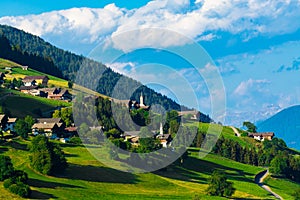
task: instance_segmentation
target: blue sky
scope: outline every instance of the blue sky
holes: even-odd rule
[[[144,28],[155,28],[174,31],[201,45],[216,65],[222,77],[226,93],[226,118],[225,123],[240,126],[244,120],[248,120],[256,122],[267,118],[285,108],[299,103],[300,99],[300,29],[300,0],[272,0],[268,1],[260,0],[243,0],[239,1],[221,0],[166,0],[140,1],[57,1],[44,2],[31,0],[27,1],[9,1],[5,0],[0,2],[1,11],[0,18],[0,24],[8,24],[39,36],[59,47],[80,54],[89,55],[93,49],[107,40],[113,40],[123,35],[126,36],[115,46],[124,51],[125,55],[110,66],[116,71],[136,78],[143,82],[145,76],[134,76],[138,67],[154,62],[161,65],[152,68],[153,81],[159,81],[163,66],[168,66],[176,70],[183,77],[187,77],[195,91],[201,111],[210,114],[212,109],[211,100],[215,94],[210,94],[205,81],[195,77],[189,65],[158,51],[137,51],[126,55],[126,50],[149,47],[149,41],[153,40],[151,45],[164,49],[174,46],[184,48],[189,45],[184,39],[175,37],[168,37],[168,34],[157,33],[136,33],[132,35],[125,35],[126,31]],[[173,93],[170,91],[157,89],[167,95]],[[195,57],[199,56],[200,52],[189,51]],[[185,90],[178,85],[178,91]],[[188,105],[194,107],[193,102]],[[189,95],[185,98],[189,101]]]
[[[139,7],[146,4],[150,0],[139,0],[125,1],[121,0],[117,1],[109,0],[54,0],[50,1],[32,0],[2,0],[0,3],[1,10],[0,17],[5,16],[14,16],[30,14],[39,14],[44,12],[48,12],[54,10],[58,10],[67,9],[75,7],[82,7],[99,8],[103,7],[108,4],[114,3],[118,6],[123,7],[130,9]]]

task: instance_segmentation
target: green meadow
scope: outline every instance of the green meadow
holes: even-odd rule
[[[235,162],[215,155],[209,154],[204,158],[200,159],[198,155],[199,149],[191,148],[189,158],[185,160],[182,165],[170,165],[166,171],[161,171],[150,173],[134,174],[118,171],[107,167],[98,161],[88,152],[84,146],[78,146],[63,144],[61,145],[67,157],[69,166],[63,174],[54,177],[42,175],[32,170],[29,165],[29,153],[26,148],[30,141],[18,139],[9,142],[3,143],[0,150],[2,153],[11,157],[15,167],[26,171],[29,176],[29,184],[33,191],[31,198],[36,199],[141,199],[194,199],[196,195],[204,199],[226,199],[219,197],[213,197],[206,195],[207,182],[213,169],[221,169],[225,171],[229,178],[229,180],[234,182],[234,187],[237,189],[233,196],[234,199],[273,199],[269,194],[254,183],[254,175],[264,169],[256,167]],[[1,195],[5,195],[5,199],[18,199],[18,197],[9,193],[0,186]]]

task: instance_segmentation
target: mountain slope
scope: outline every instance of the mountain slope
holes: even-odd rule
[[[54,66],[58,68],[66,79],[75,80],[77,71],[79,70],[83,63],[90,66],[91,71],[85,75],[88,83],[92,82],[98,86],[96,90],[100,93],[111,97],[115,86],[121,78],[126,85],[121,89],[128,91],[118,91],[117,98],[120,99],[129,99],[124,94],[128,93],[131,94],[132,86],[138,86],[136,90],[132,95],[131,98],[137,100],[142,92],[146,98],[144,99],[145,104],[160,104],[167,110],[181,110],[179,109],[188,110],[188,108],[177,103],[166,96],[162,95],[132,79],[115,72],[111,69],[100,63],[92,60],[58,48],[45,41],[39,37],[33,35],[9,26],[4,25],[0,25],[0,35],[6,38],[13,49],[17,49],[22,53],[36,56],[47,59],[50,62],[54,64]],[[92,76],[99,72],[103,72],[102,78],[97,82]],[[200,118],[206,120],[203,122],[208,122],[211,120],[208,115],[201,114]],[[15,61],[15,59],[10,57],[10,60]],[[89,85],[82,85],[86,87]]]
[[[300,138],[300,106],[295,106],[288,108],[280,112],[268,119],[259,124],[258,125],[258,131],[271,131],[275,133],[275,136],[284,139],[289,147],[293,148],[300,149],[300,142],[299,144]]]

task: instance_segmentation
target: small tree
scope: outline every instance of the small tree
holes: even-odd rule
[[[73,81],[69,80],[68,83],[68,88],[72,89],[73,87],[73,83],[74,85]]]
[[[281,156],[277,156],[271,161],[270,166],[270,172],[276,175],[281,175],[285,174],[288,168],[288,161],[286,157]]]
[[[248,121],[244,121],[246,122],[243,122],[243,126],[247,127],[247,131],[249,132],[256,133],[257,131],[257,127],[252,123]]]
[[[230,197],[234,193],[235,189],[232,182],[227,181],[227,179],[226,175],[222,172],[218,170],[214,170],[216,171],[213,171],[212,175],[209,181],[209,186],[207,190],[208,194],[212,196],[219,196]]]
[[[0,181],[2,181],[12,176],[14,172],[14,168],[10,158],[11,157],[0,155]]]
[[[18,119],[15,125],[15,128],[14,128],[17,134],[21,136],[22,138],[26,138],[28,137],[28,133],[31,132],[32,125],[34,124],[34,119],[30,116],[26,116],[23,121],[23,119]]]
[[[45,174],[50,175],[61,172],[67,167],[67,163],[64,154],[58,145],[53,143],[49,142],[48,138],[42,135],[39,135],[33,139],[31,144],[30,147],[31,154],[30,159],[30,163],[33,168],[39,172]]]

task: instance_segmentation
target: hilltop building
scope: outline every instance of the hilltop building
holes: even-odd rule
[[[25,76],[23,80],[22,80],[24,84],[24,86],[36,86],[37,84],[41,84],[43,86],[47,86],[48,84],[49,79],[48,76],[26,76],[26,78]]]
[[[257,140],[261,141],[268,140],[272,140],[275,135],[273,132],[267,132],[265,133],[249,133],[248,136]]]

